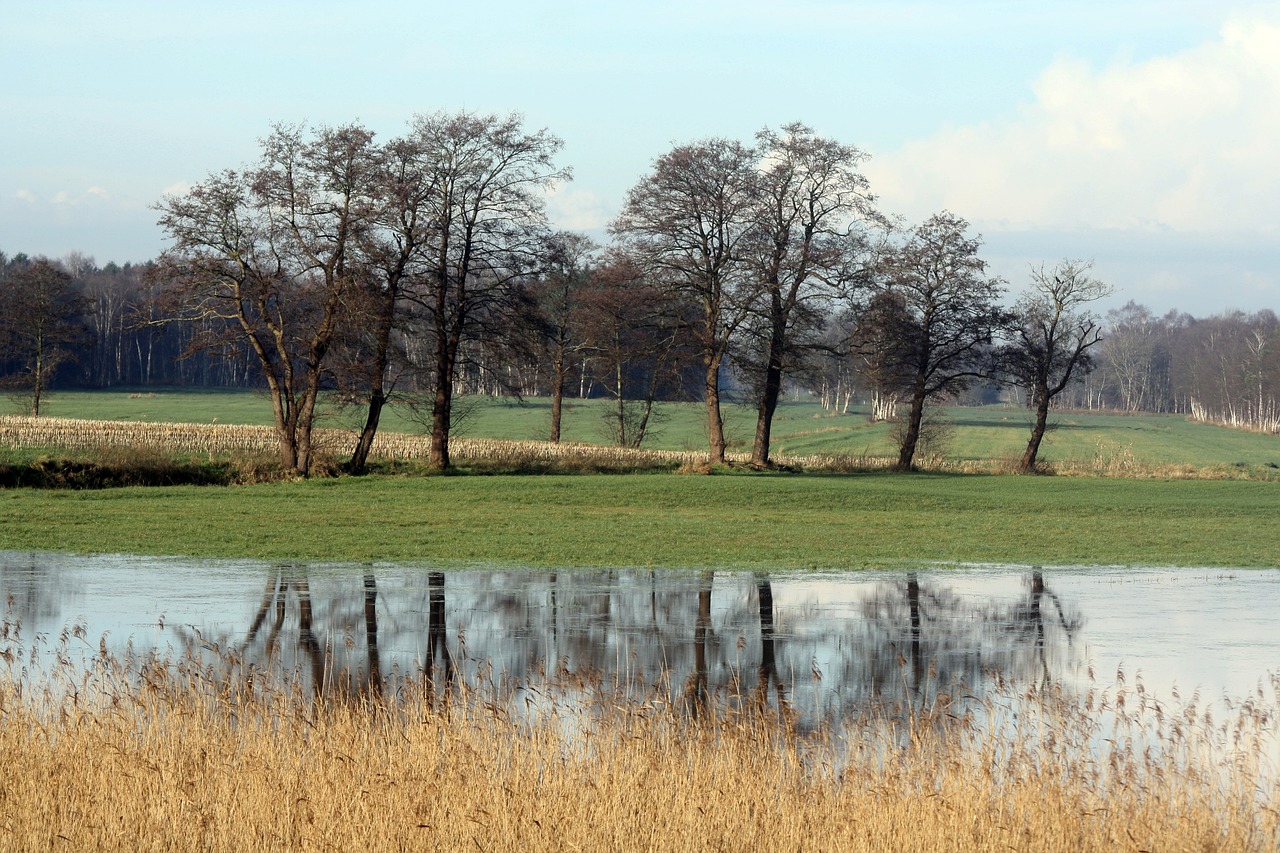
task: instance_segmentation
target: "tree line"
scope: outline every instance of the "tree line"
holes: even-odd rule
[[[883,215],[860,168],[867,155],[798,123],[761,131],[749,143],[717,137],[679,145],[656,159],[630,191],[605,244],[551,228],[544,207],[546,193],[572,177],[556,160],[563,143],[547,130],[528,130],[520,117],[440,112],[415,116],[402,135],[382,143],[364,126],[275,125],[252,163],[212,174],[180,196],[165,196],[155,207],[171,246],[148,264],[97,268],[90,259],[1,258],[0,356],[5,382],[38,412],[41,395],[53,380],[96,387],[156,384],[265,385],[270,393],[283,464],[305,475],[312,465],[311,430],[322,393],[361,407],[363,424],[346,467],[364,471],[383,408],[394,399],[416,407],[432,432],[432,467],[449,468],[449,438],[463,393],[511,393],[552,397],[551,441],[559,441],[564,396],[610,398],[610,436],[621,445],[640,446],[651,428],[655,400],[698,399],[706,406],[709,459],[723,463],[726,451],[720,400],[727,391],[757,407],[752,464],[769,466],[772,420],[784,387],[810,388],[834,408],[865,397],[875,418],[899,420],[899,468],[911,468],[932,402],[1005,386],[1036,412],[1022,467],[1033,471],[1051,407],[1064,404],[1116,408],[1158,408],[1263,425],[1277,412],[1272,371],[1275,315],[1155,319],[1133,304],[1102,319],[1090,309],[1111,288],[1093,277],[1089,263],[1070,260],[1032,270],[1025,290],[1010,306],[1006,282],[990,275],[967,221],[945,210],[912,227]],[[1171,336],[1199,341],[1177,347],[1180,367],[1173,369]]]

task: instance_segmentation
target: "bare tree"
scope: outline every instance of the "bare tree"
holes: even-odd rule
[[[946,211],[934,215],[911,231],[902,245],[886,250],[881,263],[882,286],[897,295],[907,315],[901,328],[904,338],[888,366],[906,378],[910,405],[901,441],[897,469],[911,470],[927,401],[942,394],[959,392],[994,372],[993,337],[1009,320],[998,303],[1005,290],[1001,279],[985,276],[986,263],[977,256],[981,238],[967,236],[968,222]]]
[[[81,286],[89,307],[88,316],[96,338],[96,344],[88,374],[90,381],[101,388],[121,382],[125,372],[128,343],[138,343],[137,338],[146,336],[147,332],[137,329],[134,322],[141,296],[140,269],[129,264],[122,268],[112,263],[103,268],[91,267],[82,277]]]
[[[303,127],[279,125],[263,142],[260,160],[244,172],[230,170],[211,176],[182,196],[168,196],[159,203],[160,223],[174,243],[163,255],[159,275],[173,283],[178,318],[203,322],[209,337],[195,339],[197,347],[228,347],[246,341],[252,348],[270,390],[282,464],[301,475],[309,474],[315,456],[311,438],[318,397],[328,371],[327,357],[341,327],[355,283],[355,249],[375,210],[370,194],[375,173],[371,133],[356,124],[307,132]]]
[[[911,386],[912,379],[910,354],[907,349],[913,339],[914,315],[909,312],[903,294],[893,290],[881,290],[873,295],[855,314],[848,342],[849,351],[854,358],[859,374],[871,393],[871,422],[889,421],[896,418],[898,405]]]
[[[1039,450],[1047,427],[1048,413],[1053,401],[1072,381],[1093,370],[1091,351],[1101,340],[1100,320],[1086,306],[1113,293],[1111,286],[1091,277],[1091,262],[1064,260],[1048,271],[1043,265],[1032,271],[1031,285],[1015,305],[1010,344],[1001,349],[1002,370],[1013,380],[1027,389],[1034,419],[1028,444],[1019,463],[1019,470],[1027,474],[1035,470]]]
[[[1180,318],[1173,312],[1164,317],[1156,317],[1147,307],[1130,300],[1123,307],[1107,311],[1108,334],[1100,350],[1100,359],[1119,398],[1116,402],[1126,411],[1170,411],[1175,407],[1171,391],[1171,334]]]
[[[549,364],[549,383],[552,403],[550,433],[550,442],[560,442],[565,388],[573,357],[584,349],[581,333],[584,293],[589,289],[593,271],[593,255],[597,249],[596,244],[584,235],[568,232],[558,232],[551,237],[545,271],[532,290],[537,318],[536,323]]]
[[[654,283],[638,265],[617,256],[596,267],[582,296],[579,319],[583,353],[589,357],[591,378],[613,398],[613,406],[605,414],[606,434],[618,446],[640,447],[650,432],[654,416],[654,402],[661,396],[670,397],[680,393],[683,368],[688,364],[690,356],[685,323],[679,313],[682,306],[672,292]]]
[[[75,279],[57,263],[44,257],[32,261],[11,263],[0,279],[0,370],[4,370],[0,383],[15,400],[20,400],[34,416],[40,416],[42,403],[59,367],[74,360],[78,351],[91,342],[91,335],[82,321],[86,306],[77,289]]]
[[[1176,356],[1172,378],[1176,395],[1186,402],[1193,419],[1274,433],[1280,431],[1280,321],[1271,310],[1252,314],[1235,311],[1193,322],[1179,330],[1174,340]]]
[[[759,200],[755,214],[755,263],[762,290],[759,306],[760,362],[756,368],[758,392],[757,422],[752,452],[753,465],[768,466],[772,423],[782,388],[784,374],[794,369],[802,351],[816,347],[823,315],[857,266],[866,243],[854,229],[863,222],[880,218],[872,211],[868,180],[857,170],[867,155],[855,147],[822,138],[803,123],[791,123],[776,131],[767,128],[756,134],[759,163]]]
[[[407,296],[413,295],[416,282],[429,268],[423,252],[431,245],[439,225],[432,220],[432,185],[420,145],[412,138],[393,140],[376,152],[375,210],[361,236],[359,251],[364,274],[358,277],[360,288],[353,296],[359,300],[364,322],[346,328],[343,340],[344,369],[338,373],[350,397],[362,396],[366,402],[365,420],[346,468],[350,473],[364,473],[384,408],[388,402],[392,383],[389,373],[395,357],[396,331]]]
[[[438,471],[450,466],[449,445],[455,380],[464,341],[480,336],[509,312],[520,289],[538,269],[545,244],[544,190],[570,177],[570,171],[552,164],[563,142],[546,130],[525,132],[520,115],[483,116],[466,113],[438,113],[416,116],[408,138],[417,149],[426,192],[420,214],[431,226],[411,298],[420,315],[420,330],[432,343],[431,369],[432,399],[430,466]]]
[[[734,335],[750,315],[761,287],[748,262],[749,242],[752,238],[760,191],[755,152],[733,140],[714,138],[675,148],[655,161],[652,171],[630,190],[622,211],[609,228],[626,252],[644,264],[658,282],[690,305],[693,317],[693,332],[702,357],[710,462],[723,464],[727,445],[720,406],[722,369]]]

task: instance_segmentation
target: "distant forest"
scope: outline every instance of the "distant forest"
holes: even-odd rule
[[[1105,313],[1094,369],[1072,384],[1055,402],[1059,408],[1183,414],[1203,421],[1280,433],[1280,319],[1271,309],[1252,313],[1234,311],[1201,318],[1175,311],[1159,316],[1133,301]],[[54,262],[70,275],[75,347],[58,365],[53,387],[95,389],[156,386],[261,388],[263,379],[247,343],[213,350],[197,346],[207,330],[194,323],[166,322],[166,309],[147,275],[153,263],[96,266],[93,258],[75,253]],[[500,347],[476,341],[455,383],[458,394],[549,396],[553,370],[547,349],[537,346],[540,330],[532,327],[505,331]],[[825,338],[832,346],[813,350],[804,369],[795,374],[791,390],[809,394],[829,408],[841,410],[869,406],[876,390],[867,359],[838,345],[852,333],[853,317],[848,312],[827,318]],[[573,381],[566,386],[570,397],[609,397],[616,389],[616,372],[581,341],[574,341]],[[659,389],[658,399],[690,400],[698,398],[696,354],[685,351],[672,379]],[[1028,402],[1025,391],[989,380],[956,397],[956,403]],[[9,256],[0,251],[0,284],[32,260],[22,253]],[[0,376],[13,377],[25,370],[20,358],[0,362]],[[427,386],[408,373],[399,387],[405,393],[420,393]],[[644,378],[638,372],[623,378],[624,394],[642,395],[634,386]],[[534,338],[528,347],[513,348],[504,341],[513,333]],[[4,302],[5,324],[15,319],[8,301]],[[729,376],[728,382],[739,385],[748,378]]]

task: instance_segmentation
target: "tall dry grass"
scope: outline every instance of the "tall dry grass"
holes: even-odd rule
[[[104,649],[82,665],[68,649],[84,639],[68,635],[43,657],[0,638],[0,736],[0,849],[201,850],[891,850],[1199,851],[1276,849],[1280,837],[1273,769],[1265,760],[1276,711],[1251,699],[1217,721],[1195,699],[1175,709],[1126,687],[1073,699],[1053,689],[997,688],[974,710],[953,716],[946,701],[904,714],[871,712],[816,737],[797,737],[774,707],[713,700],[697,714],[662,700],[622,704],[598,681],[529,685],[524,704],[512,707],[482,683],[433,691],[429,681],[402,678],[385,691],[316,701],[268,674],[235,665],[113,657]]]
[[[127,448],[135,454],[196,454],[205,458],[232,457],[237,471],[231,479],[245,482],[280,478],[285,473],[264,462],[277,452],[277,440],[272,427],[228,424],[152,423],[17,416],[0,416],[0,445],[21,449],[64,449],[103,452]],[[456,461],[494,471],[520,473],[563,472],[678,471],[685,473],[711,473],[706,452],[638,449],[581,444],[465,438],[451,439],[451,455]],[[1100,443],[1092,459],[1041,465],[1041,473],[1064,476],[1181,479],[1280,479],[1280,471],[1239,466],[1147,463],[1135,458],[1132,447]],[[851,454],[776,455],[771,460],[780,468],[818,472],[859,473],[888,470],[896,464],[896,458]],[[932,452],[918,456],[916,467],[926,472],[996,474],[1018,471],[1019,459],[952,459]],[[422,462],[430,457],[430,436],[379,431],[372,449],[373,458],[402,462]],[[358,434],[351,430],[321,429],[312,434],[321,470],[338,470],[335,462],[353,449]],[[728,453],[731,465],[746,466],[751,458],[748,453]]]
[[[274,428],[252,425],[126,422],[0,415],[0,443],[15,448],[111,449],[120,447],[176,453],[221,454],[245,453],[267,455],[277,450]],[[674,469],[704,461],[707,454],[694,451],[649,450],[568,443],[457,438],[450,441],[451,456],[458,460],[510,468],[556,468],[572,470]],[[430,454],[430,436],[379,431],[372,449],[373,457],[397,460],[426,460]],[[779,457],[778,464],[819,469],[835,467],[850,470],[869,470],[887,466],[889,460],[843,456]],[[353,448],[358,434],[352,430],[324,429],[313,432],[313,441],[320,454],[339,455]],[[729,454],[732,461],[740,464],[749,461],[749,454]]]

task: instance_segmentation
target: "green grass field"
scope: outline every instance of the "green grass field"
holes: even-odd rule
[[[940,561],[1073,565],[1280,566],[1275,520],[1280,517],[1280,488],[1274,482],[949,475],[874,474],[845,476],[499,476],[338,478],[242,487],[164,487],[70,491],[17,489],[0,492],[0,549],[187,555],[309,561],[408,561],[455,565],[753,567],[772,569],[894,567]]]
[[[1144,415],[1132,416],[1067,412],[1053,417],[1057,426],[1046,439],[1041,458],[1052,463],[1082,463],[1101,458],[1130,457],[1139,464],[1262,467],[1280,466],[1280,438],[1192,422],[1181,416]],[[49,399],[44,413],[57,417],[163,422],[270,424],[272,411],[265,395],[253,391],[186,390],[58,392]],[[784,402],[774,422],[774,453],[791,455],[832,454],[887,456],[895,454],[887,424],[869,424],[863,410],[834,416],[812,402]],[[939,450],[947,458],[963,460],[1009,459],[1020,453],[1027,440],[1030,419],[1026,410],[1004,406],[947,409],[945,417],[953,426],[952,435]],[[550,401],[544,398],[514,399],[468,398],[459,405],[470,412],[455,431],[458,436],[541,441],[549,435]],[[706,447],[705,409],[698,402],[660,405],[656,432],[646,446],[655,449],[696,450]],[[602,428],[607,402],[570,400],[566,404],[563,437],[566,441],[607,444]],[[725,406],[726,430],[732,446],[747,450],[754,434],[755,412],[747,406]],[[394,407],[383,418],[382,428],[390,431],[425,432],[404,408]],[[329,412],[324,423],[351,426],[359,423],[359,411]],[[0,412],[17,411],[6,400]]]
[[[940,561],[1070,565],[1279,566],[1280,484],[1270,474],[1280,461],[1280,438],[1197,424],[1173,416],[1061,415],[1045,456],[1055,461],[1127,455],[1147,465],[1245,466],[1259,473],[1254,480],[1137,478],[919,474],[697,476],[693,475],[527,476],[394,476],[324,479],[233,487],[197,486],[68,490],[0,490],[0,550],[51,550],[323,561],[419,561],[444,565],[617,566],[824,568],[892,567]],[[264,396],[244,392],[184,391],[137,395],[126,392],[62,393],[53,397],[47,412],[56,417],[267,424],[271,412]],[[884,425],[870,426],[862,415],[828,416],[815,404],[788,403],[774,428],[778,453],[889,455],[892,449]],[[1012,457],[1026,440],[1026,413],[1009,407],[947,410],[955,428],[946,453],[951,459]],[[476,399],[463,436],[536,440],[546,433],[548,402]],[[693,404],[670,404],[654,447],[694,450],[703,446],[702,408]],[[566,416],[566,439],[599,443],[602,403],[573,401]],[[753,428],[753,413],[740,406],[728,408],[729,436],[745,443]],[[398,411],[383,422],[389,430],[422,431]]]

